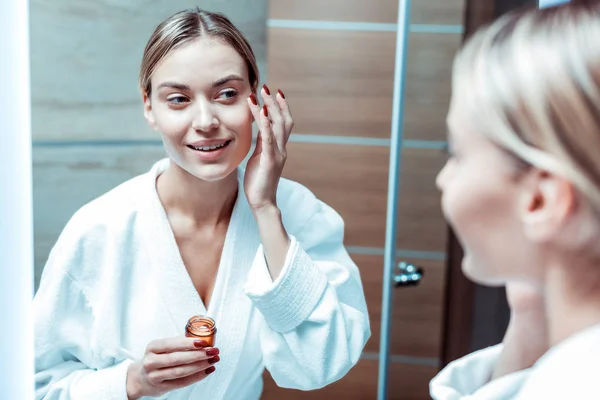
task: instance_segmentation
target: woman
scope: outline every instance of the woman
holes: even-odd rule
[[[600,2],[583,2],[506,16],[471,39],[455,60],[452,100],[448,118],[451,157],[437,178],[444,212],[465,247],[462,269],[470,279],[485,285],[506,285],[512,312],[511,322],[503,345],[483,350],[451,364],[431,382],[431,393],[434,399],[600,399],[597,375],[600,367]]]
[[[358,360],[371,331],[359,272],[343,246],[343,220],[302,185],[280,178],[286,157],[286,144],[294,123],[283,91],[272,95],[265,85],[260,92],[264,105],[257,100],[258,70],[252,50],[240,32],[224,16],[196,9],[180,12],[159,25],[146,46],[139,75],[145,116],[150,126],[161,133],[168,158],[157,163],[148,173],[134,178],[81,208],[68,223],[50,254],[35,301],[36,319],[36,399],[135,399],[147,396],[175,399],[259,399],[265,366],[279,386],[306,390],[320,388],[343,377]],[[214,318],[217,328],[216,347],[207,347],[208,342],[183,336],[188,318],[200,314]],[[250,150],[253,120],[260,128],[256,148],[243,171],[239,166]]]

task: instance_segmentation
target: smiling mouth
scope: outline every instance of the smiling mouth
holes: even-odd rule
[[[227,146],[231,143],[232,140],[228,140],[224,142],[224,143],[216,145],[201,146],[197,146],[187,145],[187,147],[193,150],[197,151],[206,152],[210,152],[218,150],[223,148]]]

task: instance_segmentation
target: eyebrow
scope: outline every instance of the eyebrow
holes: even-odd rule
[[[218,80],[213,83],[213,88],[215,88],[229,82],[230,81],[239,81],[243,82],[245,80],[240,76],[235,74],[231,74]]]
[[[192,89],[188,85],[172,82],[165,82],[160,84],[157,88],[158,91],[162,88],[169,88],[178,90],[183,91],[189,91]],[[212,87],[215,88],[220,86],[231,81],[239,81],[243,82],[245,80],[241,76],[234,74],[222,78],[216,81],[212,85]]]
[[[160,84],[157,88],[158,91],[162,88],[170,88],[183,91],[188,91],[191,89],[188,85],[171,82],[165,82]]]

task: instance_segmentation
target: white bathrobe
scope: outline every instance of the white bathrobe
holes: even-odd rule
[[[274,283],[270,278],[255,221],[243,192],[243,170],[237,171],[240,188],[227,233],[213,293],[207,310],[203,304],[185,268],[167,218],[156,191],[156,178],[169,165],[166,159],[157,163],[150,171],[123,184],[81,208],[68,223],[50,254],[34,301],[35,317],[36,399],[126,400],[126,373],[131,362],[142,359],[147,344],[155,339],[183,335],[188,317],[201,314],[214,318],[218,329],[216,342],[221,358],[214,373],[194,385],[168,393],[161,399],[258,399],[262,390],[262,374],[266,366],[279,386],[307,390],[320,388],[341,378],[356,364],[371,332],[359,271],[343,247],[343,222],[339,215],[300,184],[284,179],[280,181],[277,198],[291,243],[283,270]]]
[[[600,325],[596,325],[572,336],[551,349],[535,363],[533,367],[490,381],[490,377],[502,350],[502,344],[473,353],[450,364],[431,381],[430,390],[433,400],[560,400],[600,399]]]

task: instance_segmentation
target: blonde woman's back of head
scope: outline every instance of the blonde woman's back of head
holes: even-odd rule
[[[562,176],[572,182],[581,197],[595,212],[600,225],[600,1],[576,1],[565,5],[539,10],[529,10],[507,15],[472,37],[456,57],[453,80],[453,99],[464,111],[477,131],[482,132],[525,164]]]

